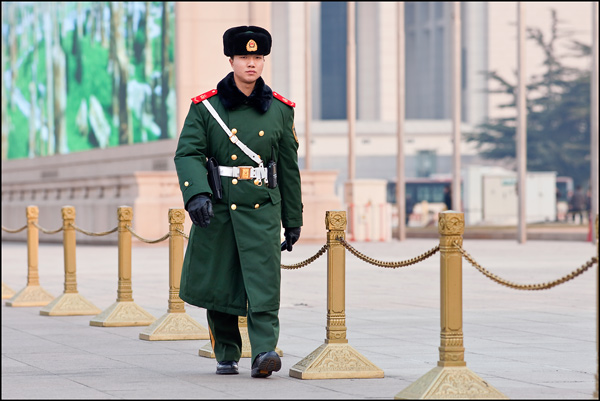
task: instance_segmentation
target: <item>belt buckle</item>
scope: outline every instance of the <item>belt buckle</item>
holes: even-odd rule
[[[251,178],[251,171],[252,167],[239,167],[239,176],[238,178],[242,180],[247,180]]]

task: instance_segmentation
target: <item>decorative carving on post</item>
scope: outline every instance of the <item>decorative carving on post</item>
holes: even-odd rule
[[[133,212],[132,208],[127,206],[122,206],[117,208],[118,226],[118,280],[117,301],[89,321],[91,326],[110,327],[139,326],[146,326],[151,324],[157,319],[134,302],[132,295],[132,235],[128,228],[132,226]]]
[[[39,237],[39,231],[37,227],[39,211],[37,206],[29,206],[26,208],[27,228],[27,250],[28,270],[26,287],[21,290],[17,293],[13,293],[5,305],[15,307],[40,306],[45,306],[55,298],[41,287],[39,282],[38,263]],[[4,297],[4,285],[3,283],[3,299]]]
[[[439,213],[438,230],[440,237],[440,285],[441,299],[440,322],[441,330],[440,337],[439,358],[438,365],[396,395],[394,399],[436,399],[451,398],[474,399],[504,399],[508,398],[486,382],[465,366],[464,355],[462,321],[462,255],[454,243],[462,246],[464,230],[464,214],[450,210]]]
[[[185,209],[169,209],[168,217],[169,219],[169,291],[168,308],[167,312],[139,334],[139,338],[143,340],[186,340],[209,339],[209,331],[201,325],[185,312],[184,302],[179,298],[180,281],[184,255],[184,238],[181,234],[184,228],[185,214]]]
[[[370,378],[383,378],[385,373],[348,344],[346,337],[345,306],[345,248],[337,238],[345,239],[346,221],[346,211],[326,211],[325,222],[327,230],[327,262],[328,275],[327,288],[327,306],[328,304],[326,335],[325,343],[319,347],[306,357],[290,368],[289,376],[302,379]]]
[[[40,315],[52,316],[96,315],[101,312],[96,306],[79,294],[77,290],[76,271],[76,232],[74,227],[76,214],[74,206],[65,206],[61,209],[63,221],[64,272],[65,271],[64,291],[62,295],[55,299],[40,310]]]

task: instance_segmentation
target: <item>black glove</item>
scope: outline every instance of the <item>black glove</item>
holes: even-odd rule
[[[296,227],[292,228],[285,228],[284,234],[285,238],[281,245],[281,251],[287,250],[289,252],[293,251],[292,250],[293,245],[297,242],[300,236],[301,228],[299,227]]]
[[[187,210],[192,221],[196,225],[202,227],[207,227],[210,223],[210,217],[214,217],[212,205],[210,198],[206,193],[194,195],[188,202],[186,206],[187,206]]]

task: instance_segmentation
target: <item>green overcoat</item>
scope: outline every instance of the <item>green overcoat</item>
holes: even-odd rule
[[[242,104],[233,109],[226,108],[214,90],[194,98],[181,132],[174,160],[185,205],[195,194],[212,193],[207,180],[206,162],[208,157],[215,157],[221,166],[258,166],[240,148],[230,141],[228,135],[200,101],[206,97],[230,130],[236,130],[239,139],[262,158],[265,166],[272,157],[277,163],[278,186],[272,190],[265,185],[258,186],[252,181],[222,176],[223,197],[221,201],[212,200],[214,216],[206,229],[192,225],[181,274],[180,298],[190,304],[208,309],[241,316],[246,315],[247,303],[254,312],[279,310],[280,296],[281,227],[300,227],[302,223],[302,211],[300,177],[297,159],[298,140],[294,131],[294,118],[293,103],[281,98],[273,98],[267,111],[263,113],[250,106]]]

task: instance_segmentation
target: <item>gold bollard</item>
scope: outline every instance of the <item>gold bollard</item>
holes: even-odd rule
[[[394,399],[445,399],[449,398],[478,399],[506,399],[508,398],[467,368],[464,359],[462,312],[462,254],[453,244],[454,240],[462,247],[462,236],[464,232],[464,214],[450,210],[439,213],[438,231],[440,235],[441,315],[441,329],[438,365],[423,376],[396,395]]]
[[[2,283],[2,299],[7,299],[11,298],[15,295],[15,291],[10,287],[3,282]]]
[[[118,281],[117,300],[105,310],[90,320],[90,326],[111,327],[140,326],[146,326],[151,324],[157,319],[133,301],[132,292],[132,282],[131,278],[132,266],[132,243],[131,232],[127,229],[127,225],[131,226],[133,215],[132,207],[122,206],[117,209],[118,225]]]
[[[209,331],[201,325],[185,312],[185,306],[183,300],[180,299],[179,293],[181,274],[184,256],[184,237],[178,232],[183,230],[183,225],[185,218],[185,209],[169,209],[169,225],[170,229],[169,246],[169,296],[167,313],[154,322],[145,330],[139,334],[139,338],[143,340],[186,340],[209,339]]]
[[[40,310],[40,315],[51,316],[95,315],[101,312],[97,307],[78,293],[76,278],[76,234],[74,226],[75,216],[75,208],[72,206],[65,206],[61,209],[63,221],[64,268],[65,272],[64,293]]]
[[[326,335],[325,343],[292,367],[289,372],[289,376],[303,379],[371,378],[383,378],[385,373],[348,344],[346,337],[345,314],[345,248],[335,237],[345,238],[346,220],[346,211],[327,211],[325,221],[327,231],[327,243],[329,247],[327,251],[328,261],[327,303],[328,305]]]
[[[26,208],[27,228],[27,253],[28,265],[27,286],[14,295],[6,302],[6,306],[20,307],[35,306],[45,306],[55,298],[42,288],[39,283],[38,264],[39,236],[39,231],[35,224],[38,222],[39,211],[37,206],[29,206]],[[3,299],[4,297],[4,283],[3,285]]]
[[[238,325],[240,333],[242,339],[242,343],[241,358],[251,358],[252,355],[247,324],[247,317],[243,316],[238,316]],[[205,357],[211,358],[215,358],[214,350],[210,341],[199,349],[199,355]],[[283,351],[276,346],[275,351],[281,358],[283,355]]]

